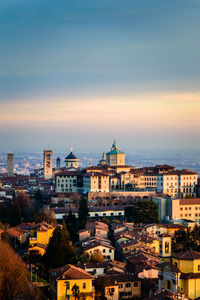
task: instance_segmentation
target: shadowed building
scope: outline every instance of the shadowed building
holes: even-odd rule
[[[8,153],[7,156],[7,175],[9,176],[13,176],[14,174],[14,154],[12,153]]]
[[[52,150],[44,150],[44,175],[45,179],[49,179],[52,178]]]
[[[60,159],[61,158],[57,157],[56,162],[56,169],[59,169],[60,167]]]

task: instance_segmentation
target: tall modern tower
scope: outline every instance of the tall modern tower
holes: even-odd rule
[[[14,154],[12,153],[8,153],[7,156],[7,175],[9,176],[13,176],[14,174]]]
[[[52,178],[52,150],[44,150],[44,163],[43,161],[44,167],[44,178],[46,179],[48,179]]]

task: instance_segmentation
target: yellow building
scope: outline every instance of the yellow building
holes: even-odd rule
[[[174,293],[183,292],[188,298],[193,299],[200,297],[200,253],[190,249],[190,250],[172,255],[170,260],[165,260],[160,262],[159,266],[159,290],[165,289]],[[170,250],[170,246],[166,248]]]
[[[68,299],[73,300],[78,298],[80,300],[93,300],[95,297],[95,292],[94,288],[92,284],[93,276],[88,273],[84,270],[80,268],[76,267],[72,265],[66,265],[66,266],[53,270],[52,269],[50,273],[52,286],[54,287],[53,292],[55,296],[57,297],[53,299],[61,300],[65,300]]]
[[[110,152],[106,153],[106,164],[110,166],[121,166],[125,165],[125,153],[122,152],[118,150],[118,148],[115,141],[114,142],[113,144]]]
[[[47,247],[46,245],[40,244],[35,244],[31,246],[28,248],[28,254],[30,255],[31,253],[34,254],[43,256],[45,254]]]
[[[172,219],[185,219],[199,222],[200,220],[200,198],[194,198],[190,199],[176,199],[172,200]]]
[[[56,227],[52,225],[45,223],[42,222],[42,223],[35,224],[30,231],[29,245],[39,244],[46,245],[48,244],[50,239],[53,234],[54,231]]]

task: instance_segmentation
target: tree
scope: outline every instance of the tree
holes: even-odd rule
[[[185,251],[189,250],[190,248],[194,250],[199,251],[200,237],[200,227],[197,225],[195,225],[193,229],[187,228],[187,230],[186,231],[182,229],[179,230],[175,232],[174,238],[173,240],[172,247],[174,252]]]
[[[46,252],[43,257],[43,262],[45,266],[49,269],[50,268],[56,268],[64,265],[69,263],[74,264],[76,261],[76,252],[75,248],[69,238],[69,234],[66,228],[65,223],[62,228],[58,227],[54,230],[53,236],[50,239]]]
[[[43,207],[44,205],[44,199],[43,195],[39,189],[35,192],[34,197],[34,201],[35,199],[34,204],[34,209],[37,211]]]
[[[72,288],[72,293],[75,298],[75,300],[79,298],[80,293],[79,286],[75,284],[74,285]]]
[[[13,299],[36,299],[34,289],[31,284],[28,278],[28,273],[25,265],[20,258],[8,244],[2,241],[1,240],[0,247],[0,299],[8,300]]]
[[[11,207],[10,218],[10,222],[11,226],[15,226],[21,223],[22,214],[21,209],[17,201],[16,200],[13,204],[12,209]]]
[[[80,229],[85,228],[85,226],[87,222],[89,215],[89,211],[88,207],[87,198],[83,197],[80,199],[79,206],[79,210],[78,215],[79,225]]]
[[[158,214],[158,208],[157,204],[150,200],[141,200],[143,201],[138,201],[135,205],[131,207],[127,207],[125,210],[125,217],[126,217],[128,221],[132,221],[136,223],[144,223],[148,224],[152,223],[156,223],[159,221]]]
[[[95,252],[91,254],[90,258],[90,262],[96,263],[97,262],[104,262],[105,258],[104,260],[104,257],[100,251],[95,251]]]
[[[30,200],[29,196],[25,193],[18,193],[16,197],[15,196],[15,201],[19,206],[21,210],[22,217],[26,220],[29,214],[30,204]]]
[[[78,238],[79,222],[75,215],[73,214],[71,210],[70,210],[68,215],[64,217],[64,220],[68,230],[71,238],[73,242],[75,242],[79,239]]]

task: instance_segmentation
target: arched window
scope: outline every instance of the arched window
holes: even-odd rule
[[[165,244],[165,253],[169,253],[169,242],[166,241]]]

